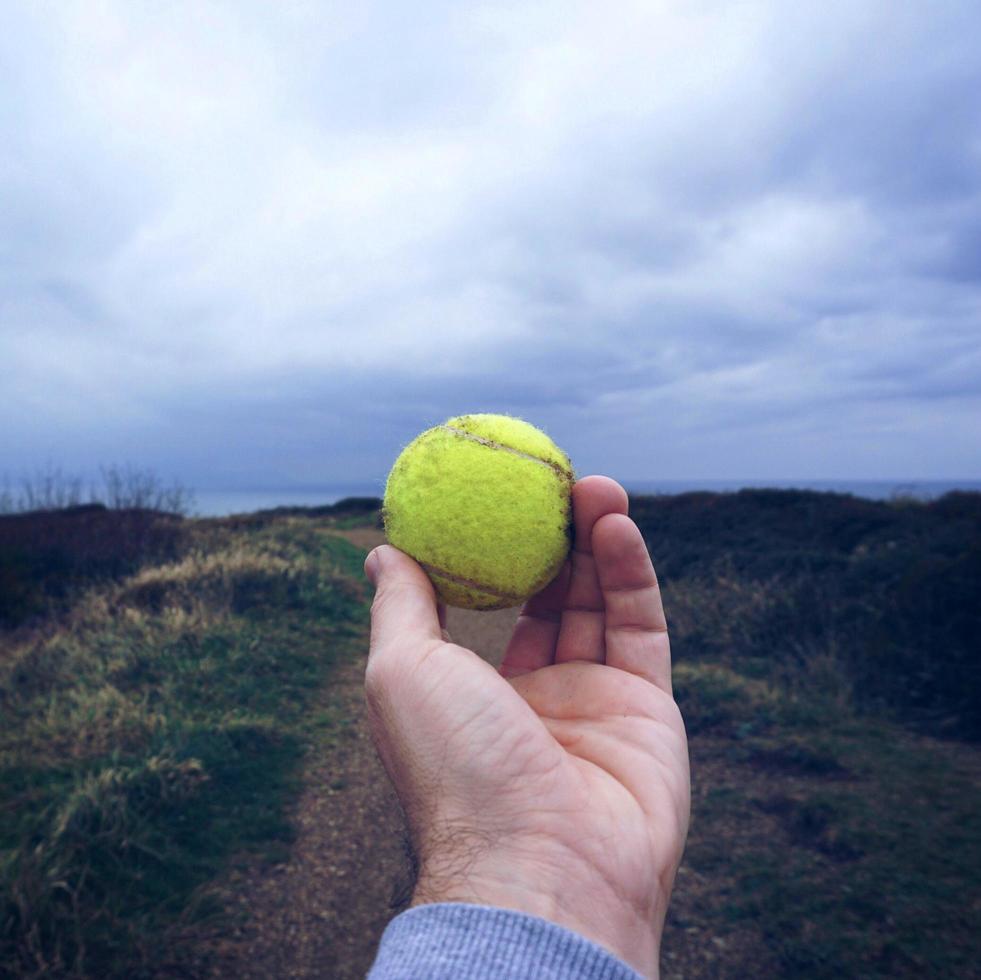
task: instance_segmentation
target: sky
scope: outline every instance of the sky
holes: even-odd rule
[[[183,2],[0,0],[0,471],[12,477],[52,464],[78,473],[106,463],[146,467],[193,488],[303,487],[382,480],[401,447],[420,431],[461,412],[507,412],[539,425],[570,453],[577,471],[633,479],[981,479],[981,8],[976,1],[577,2]]]

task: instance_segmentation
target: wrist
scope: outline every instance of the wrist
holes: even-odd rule
[[[638,903],[627,901],[611,885],[582,867],[575,860],[549,861],[540,857],[515,859],[514,854],[489,851],[477,854],[472,848],[458,851],[455,855],[440,851],[438,861],[422,862],[411,905],[416,906],[437,903],[461,903],[491,906],[532,915],[568,929],[606,949],[645,977],[657,978],[661,935],[668,896],[653,895]]]

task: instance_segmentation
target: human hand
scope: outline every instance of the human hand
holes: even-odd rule
[[[687,744],[683,722],[671,694],[669,641],[656,578],[641,533],[628,517],[626,492],[610,479],[590,476],[574,485],[575,548],[562,575],[523,607],[499,672],[468,650],[448,641],[443,611],[425,574],[415,561],[389,545],[375,549],[366,561],[366,573],[376,587],[365,689],[374,742],[405,809],[420,866],[413,904],[455,901],[492,905],[533,914],[570,928],[610,950],[645,976],[656,976],[664,917],[687,832],[690,794]]]

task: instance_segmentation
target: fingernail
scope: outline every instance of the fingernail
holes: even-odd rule
[[[364,568],[365,575],[373,586],[377,586],[377,580],[380,569],[380,558],[378,554],[379,548],[375,548],[370,552],[365,561]]]

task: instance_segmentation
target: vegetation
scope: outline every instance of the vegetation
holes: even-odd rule
[[[7,476],[0,484],[0,628],[11,628],[64,609],[78,589],[87,583],[131,573],[146,562],[172,560],[180,550],[182,530],[180,519],[188,514],[194,495],[178,483],[166,485],[151,471],[128,466],[101,467],[99,480],[85,491],[83,479],[50,466],[23,477],[16,492]]]
[[[981,590],[981,495],[953,494],[931,503],[869,500],[784,490],[633,499],[631,509],[653,551],[672,630],[676,690],[692,742],[693,824],[664,939],[664,975],[670,976],[939,977],[970,974],[979,958],[976,899],[981,892],[981,784],[978,622]],[[310,510],[292,508],[221,520],[190,520],[142,509],[79,508],[0,517],[0,976],[118,977],[181,972],[182,941],[192,923],[220,914],[210,883],[243,853],[276,859],[290,843],[289,813],[307,747],[316,743],[329,759],[331,741],[350,719],[334,718],[322,706],[334,665],[364,649],[368,599],[359,573],[363,554],[334,533],[342,527],[376,524],[378,501],[366,499]]]
[[[981,739],[981,601],[981,493],[951,493],[932,503],[905,500],[886,502],[802,491],[748,490],[733,494],[692,494],[634,500],[632,512],[644,533],[669,600],[674,632],[684,637],[685,655],[722,664],[751,675],[761,672],[813,691],[818,676],[853,708],[869,713],[886,713],[935,734]]]
[[[676,694],[690,734],[694,791],[692,832],[671,912],[665,952],[666,974],[679,957],[686,975],[753,975],[795,978],[965,976],[975,969],[979,953],[976,906],[966,897],[981,894],[981,763],[976,748],[913,734],[918,731],[976,741],[981,733],[981,602],[981,495],[952,494],[933,503],[868,501],[835,495],[782,491],[748,491],[727,495],[698,494],[633,500],[632,509],[655,557],[672,631]]]
[[[0,514],[61,510],[85,506],[99,506],[118,510],[139,509],[187,516],[193,504],[193,493],[177,481],[167,485],[152,471],[127,465],[121,466],[112,465],[100,467],[98,480],[90,483],[86,490],[86,481],[80,476],[63,472],[60,467],[47,466],[22,477],[16,490],[7,475],[0,484]]]
[[[361,556],[352,546],[306,521],[283,521],[247,534],[205,521],[183,536],[178,557],[142,568],[84,594],[60,620],[11,639],[0,662],[0,976],[137,976],[172,960],[181,924],[209,913],[207,884],[231,856],[256,847],[271,853],[290,839],[285,807],[296,792],[298,769],[306,744],[334,722],[317,709],[317,695],[335,662],[362,633],[367,601],[359,579]]]
[[[726,967],[721,975],[826,978],[859,976],[872,978],[968,976],[975,967],[979,950],[975,909],[970,903],[981,887],[981,791],[977,751],[927,740],[876,719],[855,714],[840,691],[823,685],[819,671],[790,685],[702,661],[676,667],[676,693],[690,733],[694,790],[692,828],[680,882],[669,916],[666,955],[677,949],[689,928],[719,954]],[[687,647],[675,644],[681,658]]]
[[[0,516],[0,628],[20,626],[67,609],[81,588],[132,573],[146,563],[173,561],[187,546],[185,522],[177,516],[146,510],[131,509],[111,511],[100,505],[91,505],[63,510],[43,511]]]

